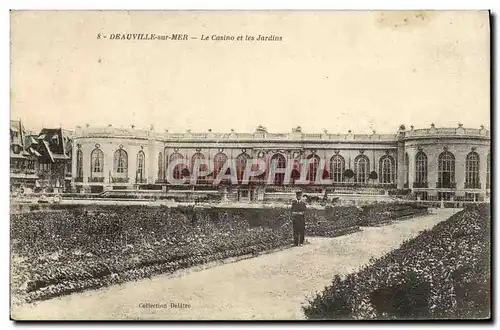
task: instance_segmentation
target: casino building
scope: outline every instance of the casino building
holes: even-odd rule
[[[300,170],[300,160],[309,159],[311,164],[306,177],[312,184],[300,187],[307,191],[326,191],[380,194],[403,194],[423,200],[463,200],[480,201],[490,199],[490,132],[483,126],[479,128],[466,128],[461,124],[452,128],[439,128],[432,124],[429,128],[415,129],[412,125],[409,130],[403,125],[393,134],[357,134],[351,131],[344,133],[304,133],[299,126],[286,133],[272,133],[260,125],[253,133],[230,132],[226,133],[207,132],[197,133],[189,131],[185,133],[157,132],[153,127],[149,129],[106,127],[77,127],[73,138],[72,159],[72,189],[77,192],[96,193],[121,190],[134,191],[157,189],[165,191],[214,189],[213,180],[228,159],[235,159],[238,179],[241,179],[242,171],[249,159],[259,158],[267,162],[276,161],[279,167],[290,161],[294,163],[293,179]],[[216,188],[228,189],[239,199],[259,199],[267,191],[291,191],[294,187],[294,181],[287,185],[282,184],[283,178],[278,173],[270,185],[261,177],[252,179],[248,184],[226,186],[224,181]],[[213,166],[213,174],[199,179],[193,186],[189,181],[180,187],[166,181],[166,169],[169,163],[183,158],[185,165],[174,169],[174,177],[188,176],[196,159],[203,159]],[[320,163],[325,165],[322,176],[333,181],[326,186],[318,185],[314,177]]]

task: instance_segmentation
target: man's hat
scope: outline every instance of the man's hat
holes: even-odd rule
[[[296,190],[295,192],[296,196],[298,194],[302,194],[302,190]]]

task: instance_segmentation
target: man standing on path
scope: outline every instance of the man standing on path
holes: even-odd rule
[[[302,198],[302,192],[297,190],[296,194],[296,198],[292,202],[291,210],[292,214],[293,227],[294,245],[297,246],[301,246],[304,244],[305,224],[305,212],[307,207],[305,202]]]

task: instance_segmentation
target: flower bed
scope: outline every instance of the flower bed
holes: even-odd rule
[[[490,275],[490,205],[482,205],[469,207],[411,240],[407,241],[398,249],[377,260],[357,273],[348,275],[344,279],[337,275],[330,286],[310,300],[304,311],[308,319],[347,319],[458,318],[486,318],[490,316],[490,296],[491,292]]]
[[[230,215],[222,209],[216,212],[198,212],[190,208],[179,209],[139,206],[109,206],[86,209],[82,208],[71,208],[63,210],[17,214],[11,216],[11,234],[13,263],[12,282],[14,293],[22,296],[27,301],[42,300],[69,293],[147,277],[156,274],[175,271],[183,268],[228,258],[260,253],[291,245],[291,231],[260,227],[251,228],[244,216]]]

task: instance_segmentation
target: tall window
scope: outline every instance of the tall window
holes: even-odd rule
[[[218,153],[214,158],[214,169],[213,174],[214,178],[216,178],[226,162],[227,162],[227,156],[223,153]]]
[[[471,152],[467,155],[466,159],[465,182],[465,188],[479,188],[479,155],[475,152]]]
[[[78,149],[77,151],[76,160],[76,177],[78,178],[82,178],[83,176],[83,154],[82,150]]]
[[[354,164],[355,170],[355,182],[362,183],[366,183],[368,179],[369,169],[369,159],[364,155],[360,155],[355,158]]]
[[[163,156],[162,152],[159,152],[158,157],[158,180],[163,180],[164,178],[164,171],[163,160]]]
[[[248,154],[244,153],[241,153],[236,159],[236,169],[238,181],[242,182],[241,181],[243,178],[245,169],[248,163],[248,161],[250,157]]]
[[[250,181],[253,182],[261,182],[265,180],[263,179],[267,178],[266,176],[268,173],[268,168],[266,167],[267,163],[267,157],[264,153],[258,157],[258,158],[253,160],[250,166],[252,171],[254,172],[262,170],[263,172],[257,176],[255,177],[250,177]]]
[[[200,162],[205,159],[205,155],[199,152],[198,152],[193,155],[191,161],[192,159],[191,166],[192,170],[194,170],[194,166],[195,166],[197,162]],[[201,171],[205,171],[206,169],[206,164],[202,164],[199,170]]]
[[[333,181],[334,182],[343,182],[344,180],[345,164],[345,160],[342,156],[338,155],[334,155],[330,160],[330,177]]]
[[[97,175],[98,176],[102,176],[104,171],[103,166],[104,158],[104,154],[102,150],[98,148],[95,148],[91,153],[91,176]]]
[[[140,181],[141,183],[145,178],[145,155],[143,151],[139,151],[137,155],[137,174],[136,179]]]
[[[490,153],[488,153],[487,158],[487,169],[486,173],[487,179],[486,177],[487,182],[486,180],[487,189],[491,188],[490,187],[490,165],[491,167],[490,162]]]
[[[281,154],[277,153],[272,156],[270,166],[275,169],[285,169],[286,167],[286,161],[285,157]],[[284,180],[284,173],[275,173],[274,176],[274,183],[275,185],[279,185],[283,184]]]
[[[172,170],[172,175],[174,179],[181,179],[182,177],[182,171],[185,167],[184,163],[183,165],[182,162],[183,157],[184,158],[181,154],[176,152],[172,154],[169,158],[169,164],[173,164],[175,161],[176,165]]]
[[[394,183],[394,162],[395,164],[393,157],[388,155],[385,155],[380,158],[379,165],[379,175],[380,183]]]
[[[319,166],[320,160],[319,156],[315,155],[311,155],[307,158],[309,161],[309,167],[307,175],[307,179],[310,183],[314,183],[318,178],[316,178],[317,170]]]
[[[426,183],[427,181],[427,157],[425,153],[421,151],[419,151],[416,156],[416,167],[415,178],[415,182],[420,183]]]
[[[197,170],[200,172],[205,172],[207,169],[207,165],[202,163],[202,162],[205,158],[204,154],[197,152],[192,157],[192,164],[191,162],[192,173],[194,173],[194,170],[195,166],[199,166],[200,168]],[[198,180],[202,178],[197,178],[197,182],[198,184]]]
[[[453,183],[455,182],[455,158],[453,154],[448,151],[444,151],[439,155],[438,160],[438,188],[451,188]]]
[[[122,149],[119,149],[115,151],[114,156],[114,171],[116,174],[120,174],[126,176],[128,175],[128,156],[126,151]]]

